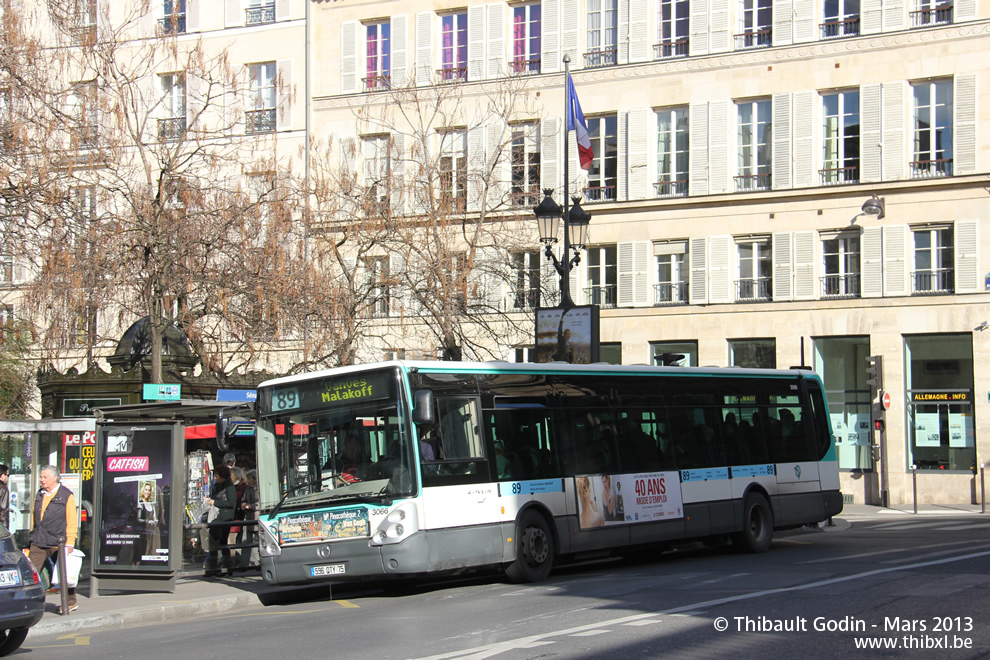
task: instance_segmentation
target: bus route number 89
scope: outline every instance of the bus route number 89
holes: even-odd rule
[[[284,411],[298,408],[300,404],[297,388],[286,388],[284,389],[278,389],[273,392],[272,403],[272,407],[274,411]]]

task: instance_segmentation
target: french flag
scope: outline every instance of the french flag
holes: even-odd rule
[[[586,122],[575,90],[573,80],[568,71],[566,95],[567,131],[575,130],[579,156],[580,167],[585,170],[590,170],[594,156]]]

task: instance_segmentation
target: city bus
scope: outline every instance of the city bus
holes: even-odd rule
[[[812,371],[595,365],[393,361],[272,379],[259,385],[256,408],[261,571],[267,584],[292,584],[450,573],[495,568],[515,582],[541,582],[560,563],[610,555],[656,553],[691,540],[732,544],[745,553],[768,550],[774,531],[821,522],[842,511],[837,464],[822,382]]]

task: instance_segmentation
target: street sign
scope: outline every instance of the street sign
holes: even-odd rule
[[[891,403],[891,396],[888,391],[882,394],[881,400],[884,410],[889,410]]]

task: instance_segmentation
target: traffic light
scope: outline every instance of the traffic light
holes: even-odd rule
[[[867,383],[871,389],[870,402],[875,401],[883,389],[883,375],[882,356],[877,355],[875,356],[869,356],[867,360],[869,364],[867,368]]]
[[[886,411],[882,402],[876,402],[871,404],[871,417],[873,430],[882,434],[885,430],[885,415]]]

